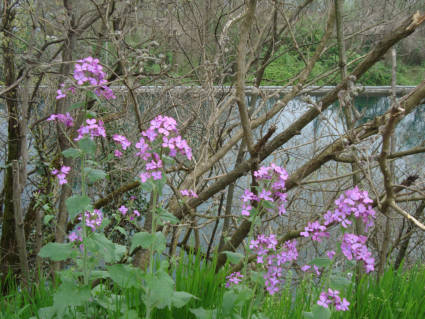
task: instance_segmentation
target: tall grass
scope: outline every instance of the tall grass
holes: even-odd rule
[[[378,282],[373,276],[365,276],[357,285],[353,284],[347,292],[346,297],[350,302],[350,311],[333,313],[332,319],[365,318],[371,319],[376,318],[425,318],[425,265],[419,265],[410,269],[402,270],[387,269]],[[225,290],[225,272],[215,273],[215,259],[207,264],[199,255],[181,255],[171,267],[170,271],[176,281],[176,290],[188,292],[198,297],[181,309],[163,309],[154,311],[154,318],[161,319],[190,319],[195,318],[189,309],[193,308],[218,309],[218,319]],[[316,299],[316,295],[310,295],[314,285],[310,280],[301,281],[294,287],[290,274],[279,296],[270,297],[262,293],[262,289],[258,289],[254,301],[263,302],[262,313],[271,319],[292,318],[303,318],[302,311],[308,311]],[[13,318],[26,319],[37,315],[38,309],[52,305],[53,288],[50,281],[41,280],[39,284],[33,284],[31,294],[15,285],[11,286],[9,294],[0,298],[0,318]],[[121,311],[124,307],[134,310],[135,318],[143,318],[145,310],[140,293],[136,290],[130,289],[123,291],[116,287],[105,284],[97,287],[97,293],[103,297],[108,307],[94,306],[90,307],[90,315],[85,318],[122,318]],[[244,306],[241,312],[242,319],[248,312],[250,300]],[[73,313],[70,318],[81,318],[79,313]]]

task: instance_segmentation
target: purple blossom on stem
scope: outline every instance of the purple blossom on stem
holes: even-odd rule
[[[233,285],[236,285],[240,283],[243,277],[243,275],[239,272],[235,272],[226,277],[227,281],[226,286],[226,288],[228,288]]]
[[[313,241],[321,242],[321,239],[325,237],[329,237],[329,233],[325,232],[326,228],[326,227],[322,225],[317,221],[313,222],[309,222],[307,227],[305,227],[305,231],[300,233],[301,236],[306,237],[310,237],[310,233]]]
[[[337,311],[347,311],[350,304],[344,297],[341,301],[341,297],[339,295],[340,292],[337,290],[333,290],[329,288],[327,292],[321,292],[319,299],[317,302],[318,305],[323,307],[325,308],[329,308],[329,306],[333,305]]]
[[[128,141],[126,137],[121,135],[115,134],[113,136],[113,140],[121,144],[123,150],[126,150],[131,144],[132,143]]]
[[[72,127],[74,124],[73,119],[69,112],[65,113],[67,114],[51,114],[47,119],[47,121],[52,121],[57,120],[63,123],[67,127]]]
[[[78,134],[78,136],[73,140],[78,141],[85,137],[84,136],[89,134],[91,139],[98,136],[106,137],[106,133],[105,129],[103,125],[104,123],[100,120],[99,119],[98,123],[96,119],[87,119],[86,122],[87,125],[83,125],[77,130]]]
[[[119,210],[124,217],[127,213],[128,209],[126,206],[122,205],[121,205],[119,209],[118,208],[118,212]]]
[[[185,190],[180,190],[181,195],[184,196],[194,198],[198,198],[198,196],[193,190],[189,189],[183,189]]]
[[[71,169],[71,168],[67,166],[63,166],[59,169],[61,170],[53,169],[52,171],[52,175],[56,176],[58,178],[60,186],[61,185],[65,184],[68,182],[66,178]]]

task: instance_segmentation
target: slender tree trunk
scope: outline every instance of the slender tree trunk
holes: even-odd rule
[[[27,256],[26,243],[23,217],[21,203],[21,192],[23,188],[20,182],[19,165],[17,160],[12,161],[13,177],[13,184],[14,192],[13,197],[15,224],[15,233],[17,244],[19,256],[20,265],[20,269],[22,273],[23,282],[24,286],[28,288],[30,276],[29,275],[28,257]]]
[[[2,274],[2,283],[3,291],[8,288],[5,282],[6,277],[9,271],[16,272],[19,261],[19,257],[17,253],[17,243],[15,233],[14,204],[13,200],[15,191],[13,185],[13,170],[11,164],[14,160],[18,160],[20,156],[20,131],[17,96],[18,97],[17,88],[13,88],[4,95],[8,114],[8,144],[6,164],[7,166],[4,181],[4,210],[2,230],[0,244],[1,258],[0,262]],[[13,47],[13,42],[10,36],[13,32],[15,13],[14,9],[6,9],[2,17],[2,21],[3,37],[2,41],[3,57],[3,68],[5,83],[6,87],[11,85],[16,81],[15,66],[15,57]]]

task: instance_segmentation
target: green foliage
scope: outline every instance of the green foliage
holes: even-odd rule
[[[72,220],[79,214],[86,211],[87,210],[89,210],[91,201],[89,197],[85,196],[84,196],[75,195],[68,198],[65,203],[68,211],[69,217]]]
[[[42,247],[39,253],[39,256],[44,258],[48,258],[54,261],[61,261],[66,260],[75,256],[76,252],[72,245],[69,243],[54,243],[52,242]]]

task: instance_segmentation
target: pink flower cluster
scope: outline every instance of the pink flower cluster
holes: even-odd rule
[[[270,181],[271,185],[271,191],[266,189],[262,189],[258,196],[249,190],[245,190],[241,198],[242,202],[242,210],[241,214],[245,216],[249,216],[252,209],[251,203],[254,201],[261,202],[259,201],[264,200],[270,202],[274,202],[278,208],[278,212],[280,216],[286,213],[285,204],[287,200],[287,194],[284,192],[285,188],[285,183],[288,177],[287,172],[282,168],[273,163],[267,167],[263,166],[258,170],[254,172],[254,176],[256,177],[257,181]]]
[[[68,240],[71,242],[77,242],[75,241],[81,242],[83,241],[82,234],[81,235],[82,230],[80,226],[78,227],[77,227],[76,231],[71,232],[68,236]]]
[[[243,277],[243,275],[239,272],[235,272],[226,277],[227,281],[228,280],[225,286],[228,288],[232,285],[236,285],[239,284]]]
[[[180,190],[181,195],[184,196],[194,198],[198,198],[198,195],[195,193],[196,192],[190,189],[186,189],[184,190]]]
[[[122,135],[114,134],[113,136],[113,140],[120,144],[123,150],[126,150],[129,146],[130,148],[131,143],[132,142],[128,141],[126,137]],[[123,155],[121,151],[115,149],[114,154],[116,157],[120,157]]]
[[[318,266],[317,265],[313,265],[313,269],[312,270],[310,265],[305,265],[301,267],[301,271],[306,272],[310,270],[314,271],[317,276],[320,276],[321,273]]]
[[[69,112],[65,113],[67,114],[51,114],[47,119],[47,121],[52,121],[57,120],[61,122],[67,126],[65,127],[71,127],[74,125],[72,116],[71,116]]]
[[[290,261],[296,260],[298,256],[295,240],[285,242],[280,252],[275,249],[278,243],[275,235],[271,234],[270,236],[259,235],[256,240],[251,240],[250,247],[257,255],[257,263],[266,266],[267,272],[264,276],[266,288],[270,295],[272,295],[278,292],[284,264]]]
[[[106,74],[103,70],[103,66],[99,64],[99,60],[89,56],[83,59],[77,61],[74,67],[74,72],[73,76],[79,86],[82,86],[87,83],[94,87],[94,93],[98,96],[104,96],[108,100],[117,98],[116,97],[113,92],[107,85]],[[58,91],[56,99],[61,99],[66,97],[65,89],[63,83]],[[75,93],[75,89],[76,88],[72,87],[68,89],[73,93]]]
[[[133,210],[132,214],[128,215],[127,214],[128,210],[129,210],[125,205],[121,205],[119,209],[118,207],[118,211],[124,216],[128,216],[131,221],[138,217],[140,217],[140,214],[138,210]]]
[[[63,82],[60,86],[61,88],[57,90],[57,94],[56,99],[58,100],[66,97],[66,91],[70,91],[71,93],[75,94],[76,91],[74,86],[68,87],[70,88],[65,88],[65,84]]]
[[[56,176],[59,180],[59,184],[62,185],[62,184],[66,184],[67,182],[66,178],[71,169],[71,168],[67,166],[63,166],[59,169],[61,170],[53,169],[52,171],[52,175]]]
[[[350,304],[345,298],[341,299],[339,295],[339,291],[337,290],[333,290],[329,288],[327,292],[323,292],[321,293],[318,301],[317,302],[318,305],[323,307],[325,308],[329,308],[329,306],[333,305],[337,311],[347,311]]]
[[[367,237],[365,236],[358,236],[354,234],[346,233],[343,238],[343,240],[341,244],[341,248],[342,252],[348,260],[353,260],[353,256],[357,261],[362,260],[365,264],[365,268],[366,274],[374,270],[374,259],[371,253],[368,249],[366,245]]]
[[[325,237],[329,237],[329,233],[325,232],[326,228],[326,227],[322,225],[317,221],[313,222],[309,222],[307,227],[305,227],[305,231],[300,233],[301,236],[306,237],[310,237],[310,233],[313,241],[321,242],[321,239]]]
[[[105,129],[101,120],[97,121],[96,119],[87,119],[86,122],[87,125],[82,126],[77,130],[78,134],[78,136],[73,140],[78,141],[85,137],[85,135],[90,135],[91,140],[95,137],[99,136],[106,137],[106,133]]]
[[[321,225],[318,221],[314,222],[309,222],[307,227],[305,227],[305,231],[300,233],[303,237],[312,237],[312,240],[320,242],[323,237],[329,237],[329,233],[325,232],[327,226],[335,222],[340,223],[346,229],[352,222],[348,218],[352,215],[356,218],[361,218],[366,227],[366,230],[374,224],[372,220],[376,218],[375,212],[370,204],[373,202],[369,197],[367,191],[361,191],[357,186],[354,188],[346,191],[334,202],[337,207],[334,211],[328,211],[324,216],[324,225]]]
[[[337,207],[333,213],[329,212],[324,216],[325,220],[325,226],[333,222],[340,222],[343,227],[347,228],[347,224],[352,224],[347,219],[352,213],[355,218],[361,218],[366,227],[366,230],[374,225],[373,219],[376,219],[376,214],[371,205],[370,204],[374,202],[369,198],[367,191],[361,191],[357,186],[352,189],[345,191],[336,201],[335,199],[335,204]]]
[[[138,150],[137,155],[147,162],[145,166],[145,170],[139,175],[143,183],[152,177],[154,181],[162,178],[162,170],[163,164],[159,154],[154,151],[152,146],[159,141],[162,147],[162,151],[168,151],[168,155],[172,157],[176,157],[178,153],[184,156],[190,161],[192,158],[192,150],[188,145],[186,140],[182,139],[182,137],[178,135],[177,123],[173,118],[161,115],[151,120],[149,128],[141,133],[141,137],[135,146]]]
[[[93,212],[86,211],[85,214],[85,220],[86,226],[92,229],[92,231],[94,231],[99,227],[101,226],[103,219],[103,215],[102,211],[98,209],[94,209]],[[79,221],[83,221],[83,217],[80,215],[78,218]]]

